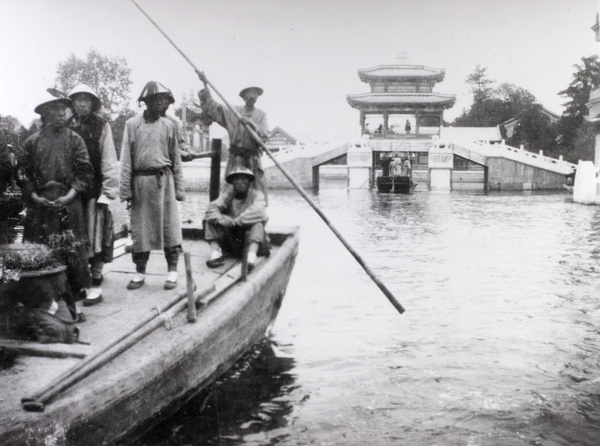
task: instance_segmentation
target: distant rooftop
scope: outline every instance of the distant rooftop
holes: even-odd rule
[[[443,81],[445,74],[445,70],[441,69],[433,68],[421,65],[381,65],[371,68],[363,69],[359,69],[358,72],[361,81],[366,82],[377,80],[429,80],[437,82]]]

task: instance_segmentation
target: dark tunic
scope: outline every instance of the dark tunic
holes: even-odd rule
[[[48,126],[27,139],[20,155],[20,179],[19,184],[27,201],[28,208],[24,226],[24,239],[31,242],[48,244],[62,255],[67,265],[72,290],[76,292],[83,288],[88,288],[91,284],[86,247],[86,228],[84,223],[81,196],[89,190],[93,177],[93,171],[85,144],[81,137],[68,128],[54,129]],[[49,208],[39,206],[31,200],[31,194],[35,191],[41,197],[54,200],[66,194],[71,187],[78,191],[77,197],[68,205],[59,208],[53,207]]]

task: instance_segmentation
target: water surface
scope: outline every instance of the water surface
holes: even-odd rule
[[[422,191],[409,196],[381,195],[369,190],[347,190],[344,184],[326,184],[313,199],[407,310],[401,316],[312,209],[295,191],[272,191],[270,197],[271,224],[298,224],[301,228],[300,253],[277,321],[269,340],[256,348],[225,377],[189,403],[180,411],[135,442],[143,445],[600,445],[600,305],[597,292],[600,276],[600,207],[575,204],[565,193],[454,193],[438,195]],[[185,218],[200,219],[207,201],[205,193],[190,196]]]

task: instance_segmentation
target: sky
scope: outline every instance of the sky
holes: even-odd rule
[[[147,80],[158,81],[171,88],[178,104],[186,97],[202,88],[193,67],[203,70],[210,81],[231,104],[242,104],[238,91],[247,86],[256,85],[265,89],[256,106],[266,111],[270,127],[278,126],[295,135],[323,142],[341,137],[359,135],[359,111],[348,106],[345,95],[369,92],[369,85],[359,80],[357,69],[393,64],[421,65],[445,69],[445,80],[434,87],[435,92],[457,95],[456,105],[443,115],[447,121],[454,120],[471,101],[465,80],[477,65],[486,67],[489,78],[499,83],[511,83],[529,90],[546,108],[562,114],[565,98],[557,94],[571,83],[575,63],[598,52],[600,48],[592,30],[599,4],[598,0],[157,0],[135,0],[189,58],[192,65],[179,53],[130,0],[0,0],[0,44],[2,59],[0,74],[0,115],[13,115],[27,127],[37,116],[32,110],[44,99],[45,89],[54,85],[57,65],[73,54],[84,59],[91,48],[107,56],[123,56],[132,70],[132,107],[138,108],[136,100]]]

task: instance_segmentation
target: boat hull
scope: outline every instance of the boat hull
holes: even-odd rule
[[[20,410],[13,421],[4,420],[0,437],[0,444],[35,444],[35,440],[49,436],[64,440],[65,444],[111,444],[133,432],[142,425],[161,419],[165,411],[172,411],[174,406],[181,404],[218,378],[255,344],[261,340],[274,321],[281,305],[295,260],[298,247],[298,230],[274,236],[282,238],[283,242],[270,258],[263,261],[246,279],[235,282],[199,312],[197,321],[189,324],[185,311],[170,320],[164,320],[170,329],[160,328],[141,340],[114,360],[65,391],[47,406],[43,413],[31,413]]]
[[[389,192],[404,194],[409,194],[414,192],[416,184],[411,177],[405,176],[378,176],[377,179],[377,186],[378,192],[383,193],[391,193]]]

